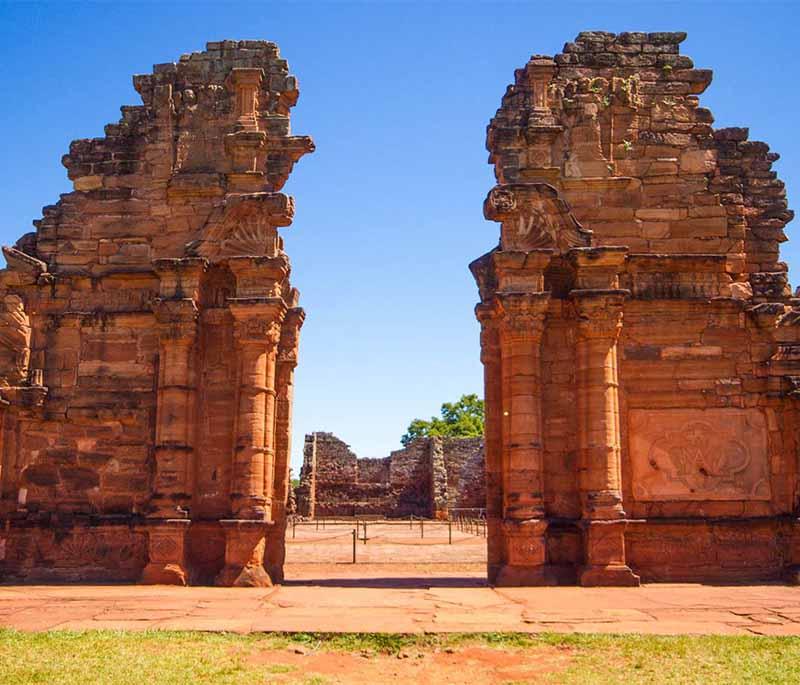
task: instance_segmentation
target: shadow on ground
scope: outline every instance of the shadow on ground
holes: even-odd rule
[[[462,588],[489,587],[485,578],[448,576],[444,577],[428,577],[372,577],[318,578],[288,579],[284,580],[283,585],[288,586],[307,586],[353,588],[421,589],[432,588]]]

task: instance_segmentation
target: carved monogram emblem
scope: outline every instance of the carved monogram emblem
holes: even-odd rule
[[[708,410],[704,411],[676,410],[653,411],[637,410],[632,413],[632,454],[634,469],[634,494],[638,500],[703,500],[768,499],[770,492],[764,419],[757,410],[742,412],[738,410]]]
[[[516,200],[512,191],[495,187],[490,194],[490,201],[494,209],[500,212],[508,212],[514,210],[516,207]]]

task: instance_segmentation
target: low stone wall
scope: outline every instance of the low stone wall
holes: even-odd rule
[[[359,459],[346,443],[331,433],[316,432],[305,437],[304,461],[296,494],[298,514],[309,517],[324,516],[379,515],[390,517],[418,516],[445,518],[451,507],[485,507],[484,445],[482,438],[422,438],[412,441],[407,447],[392,452],[388,457]]]

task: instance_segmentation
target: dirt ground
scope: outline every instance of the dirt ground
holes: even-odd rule
[[[313,563],[353,563],[353,532],[356,534],[355,554],[356,564],[371,563],[408,563],[425,564],[458,563],[486,563],[486,541],[482,528],[460,530],[456,524],[449,525],[446,521],[416,521],[412,522],[400,521],[366,522],[366,543],[364,539],[364,526],[353,522],[339,523],[304,522],[288,528],[286,537],[287,547],[286,564]]]
[[[559,672],[568,666],[572,651],[567,647],[544,646],[540,648],[522,650],[498,649],[476,646],[465,647],[432,652],[404,651],[395,656],[383,654],[314,651],[309,649],[266,650],[251,656],[251,662],[258,665],[267,665],[272,674],[270,683],[295,683],[300,673],[307,683],[316,676],[328,683],[348,685],[374,685],[378,683],[413,683],[417,685],[446,685],[451,684],[492,685],[500,683],[536,682],[538,676]]]
[[[285,564],[285,584],[289,586],[294,585],[346,586],[393,587],[486,587],[486,567],[484,562],[398,563],[290,563]]]

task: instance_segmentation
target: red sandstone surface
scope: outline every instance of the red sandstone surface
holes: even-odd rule
[[[500,223],[500,244],[471,265],[480,293],[481,350],[485,373],[487,496],[489,528],[488,576],[497,585],[555,584],[636,585],[641,581],[722,580],[792,577],[799,561],[796,389],[800,304],[787,286],[787,266],[778,259],[785,224],[792,219],[782,183],[771,168],[778,157],[764,142],[749,141],[747,128],[713,129],[713,117],[697,97],[711,84],[712,73],[678,52],[686,34],[583,32],[556,56],[534,55],[516,74],[488,128],[487,144],[497,181],[483,205],[486,218]]]
[[[0,439],[0,575],[5,578],[267,585],[281,579],[291,433],[292,380],[304,316],[278,229],[292,224],[294,199],[281,192],[295,162],[315,148],[310,137],[291,135],[289,113],[298,98],[298,85],[274,43],[263,41],[221,41],[132,79],[143,104],[123,107],[120,122],[106,126],[105,137],[74,141],[63,161],[75,186],[35,222],[36,230],[5,251],[8,267],[0,272],[4,308],[0,314]]]
[[[583,32],[554,57],[534,55],[514,76],[488,129],[487,144],[497,180],[484,205],[485,217],[500,224],[500,244],[470,265],[478,286],[487,416],[485,437],[488,580],[496,586],[551,584],[636,585],[641,581],[760,581],[797,578],[800,559],[797,403],[800,394],[800,298],[793,298],[778,250],[792,213],[772,165],[779,157],[741,128],[713,129],[713,116],[698,100],[713,76],[678,51],[685,34]],[[5,580],[131,581],[265,586],[283,579],[293,377],[303,316],[278,229],[291,224],[295,200],[281,192],[295,162],[315,147],[309,137],[291,135],[289,115],[299,90],[274,42],[222,41],[133,79],[143,104],[126,108],[101,138],[74,141],[63,161],[74,185],[5,255],[9,266],[0,273],[0,575]],[[447,626],[548,626],[534,609],[527,615],[510,595],[483,588],[454,608],[449,620],[433,595],[386,595],[421,604],[420,614],[381,614],[372,595],[332,593],[331,604],[268,613],[280,625],[342,625]],[[784,587],[706,588],[720,630],[793,630],[794,599]],[[224,594],[147,594],[145,589],[86,590],[88,602],[42,614],[48,593],[74,590],[3,589],[17,614],[65,624],[93,620],[102,597],[197,598],[184,623],[210,598]],[[669,588],[576,595],[557,588],[550,597],[587,597],[557,625],[604,626],[589,609],[593,597],[634,602],[631,625],[668,627],[681,621],[662,612],[657,620],[634,603],[652,598],[667,613]],[[681,611],[705,594],[675,589]],[[252,628],[265,624],[232,615],[219,624]],[[30,594],[30,613],[15,610],[20,592]],[[432,488],[432,515],[439,513],[444,491]],[[283,587],[278,595],[291,603],[297,590]]]
[[[477,568],[471,580],[465,570],[425,577],[414,567],[389,572],[384,565],[358,568],[337,566],[337,577],[329,577],[324,583],[308,581],[268,589],[149,586],[0,586],[0,625],[25,630],[72,629],[133,629],[221,630],[244,633],[261,631],[385,632],[402,633],[491,631],[759,635],[800,635],[800,598],[795,588],[782,585],[712,586],[665,584],[645,585],[639,588],[491,588],[475,577],[483,573]],[[333,576],[333,569],[326,569],[324,575]],[[287,564],[287,577],[295,574]]]

